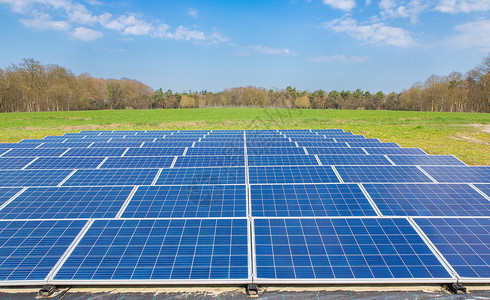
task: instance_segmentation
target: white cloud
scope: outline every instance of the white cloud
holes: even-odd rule
[[[203,32],[196,30],[191,30],[183,26],[178,26],[173,36],[174,39],[179,40],[202,40],[206,39],[205,35]]]
[[[319,55],[308,58],[309,61],[320,63],[324,62],[327,63],[347,63],[345,64],[352,63],[360,63],[366,61],[368,58],[368,56],[348,56],[341,54],[337,54],[333,55]]]
[[[153,25],[143,20],[138,19],[133,15],[129,15],[131,16],[121,16],[119,19],[121,22],[125,27],[123,31],[123,34],[128,35],[145,35],[152,31],[154,29]]]
[[[426,1],[416,0],[403,1],[387,0],[381,0],[379,3],[379,7],[381,11],[381,16],[385,17],[396,18],[409,18],[413,24],[417,21],[419,15],[428,8]]]
[[[490,0],[440,0],[438,5],[435,8],[435,10],[445,13],[449,13],[454,14],[463,12],[468,13],[474,11],[485,11],[490,10]]]
[[[229,39],[222,35],[216,32],[208,35],[201,31],[189,29],[183,26],[178,26],[174,32],[170,32],[170,26],[167,24],[161,24],[152,34],[153,37],[165,38],[170,39],[191,41],[191,40],[203,43],[204,44],[216,44],[229,41]]]
[[[449,46],[454,48],[465,49],[472,49],[484,51],[490,51],[490,20],[484,19],[458,25],[453,28],[458,33],[452,36],[445,39],[445,44]]]
[[[84,41],[92,41],[103,36],[103,33],[89,28],[83,27],[77,27],[71,34],[73,38]]]
[[[265,46],[257,45],[251,45],[253,46],[248,46],[247,49],[257,52],[270,55],[294,55],[296,54],[292,51],[288,49],[284,48],[274,48]]]
[[[58,21],[52,20],[50,16],[46,14],[43,13],[39,13],[35,18],[31,19],[20,19],[20,21],[24,26],[41,30],[51,30],[64,31],[70,29],[70,24],[64,21]]]
[[[194,8],[190,8],[188,11],[188,15],[192,17],[197,18],[198,14],[198,10]]]
[[[355,0],[323,0],[323,4],[328,5],[334,8],[339,9],[346,11],[349,11],[353,9],[356,5],[356,4]]]
[[[399,47],[408,47],[416,45],[415,40],[411,37],[409,32],[402,28],[389,26],[381,22],[367,25],[359,25],[356,20],[345,15],[343,18],[336,19],[332,21],[323,23],[323,27],[339,33],[346,33],[356,39],[377,45],[389,45]]]

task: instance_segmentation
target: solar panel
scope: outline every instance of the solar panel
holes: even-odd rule
[[[44,143],[39,146],[39,148],[85,148],[91,145],[94,142],[70,142],[60,143],[56,143],[52,142],[54,143]]]
[[[475,186],[484,193],[490,198],[490,184],[476,184],[473,186]]]
[[[131,148],[123,155],[127,157],[132,156],[171,156],[182,155],[184,151],[185,148]]]
[[[334,154],[349,155],[366,155],[366,152],[361,148],[324,148],[315,147],[311,148],[306,148],[308,153],[311,154],[322,154],[329,155]]]
[[[210,185],[206,186],[190,185],[182,186],[143,186],[139,187],[121,216],[124,218],[181,218],[226,217],[246,217],[246,189],[245,185]]]
[[[168,142],[146,142],[140,147],[145,148],[179,148],[192,147],[194,143],[198,144],[196,143],[198,142],[174,142],[170,141]]]
[[[392,216],[490,216],[490,202],[475,190],[468,185],[464,184],[362,184],[383,215]]]
[[[107,186],[130,185],[150,185],[158,173],[157,169],[99,169],[95,170],[77,170],[62,186]]]
[[[207,219],[139,220],[96,220],[55,276],[54,280],[90,280],[94,282],[112,280],[130,280],[160,281],[180,283],[195,280],[208,280],[230,282],[237,280],[246,281],[249,277],[247,226],[247,219]]]
[[[337,170],[344,182],[364,183],[377,182],[383,183],[406,182],[417,182],[421,183],[426,182],[432,182],[432,180],[417,168],[413,166],[336,166]]]
[[[0,219],[49,219],[102,218],[114,218],[131,192],[133,187],[40,187],[38,188],[29,188],[0,210]]]
[[[0,282],[8,283],[18,281],[43,281],[85,224],[87,221],[73,220],[47,220],[45,221],[0,221]]]
[[[486,283],[490,277],[490,219],[486,218],[418,218],[414,219],[430,240],[437,248],[462,279],[462,281],[480,280],[483,279]]]
[[[455,157],[451,155],[422,155],[424,156],[418,155],[394,155],[388,157],[397,165],[467,165]]]
[[[248,166],[264,166],[269,165],[273,166],[290,165],[319,165],[317,160],[316,160],[315,156],[311,155],[277,155],[271,156],[273,155],[252,156],[248,155]]]
[[[130,142],[95,142],[89,147],[92,148],[125,148],[123,149],[130,147],[139,147],[144,143],[142,142],[132,142],[128,141]]]
[[[49,157],[43,157],[38,159],[29,165],[26,169],[73,169],[92,168],[96,168],[105,158],[99,157],[59,157],[55,158]]]
[[[90,148],[86,149],[80,148],[74,148],[76,149],[71,149],[63,155],[64,157],[81,156],[93,156],[97,157],[120,156],[127,150],[123,148]]]
[[[251,189],[252,215],[256,217],[294,217],[317,216],[377,216],[374,210],[358,185],[352,184],[310,184],[308,185],[252,185]]]
[[[360,142],[371,143],[369,142],[377,143],[381,143],[381,141],[379,139],[375,138],[355,137],[337,137],[335,138],[336,142],[349,142],[347,143],[356,142]]]
[[[490,166],[425,166],[421,167],[436,180],[439,182],[482,183],[490,183]]]
[[[349,146],[354,147],[368,147],[381,148],[379,147],[388,148],[396,148],[400,147],[398,144],[394,143],[387,143],[385,142],[381,143],[363,142],[348,142]]]
[[[178,157],[175,163],[174,168],[183,168],[206,167],[231,166],[245,166],[245,160],[244,156],[240,156],[234,155],[236,156],[184,156]]]
[[[68,148],[58,148],[50,149],[44,148],[42,149],[13,149],[7,153],[2,156],[3,157],[57,157],[59,156],[68,150]]]
[[[41,140],[39,143],[0,143],[0,148],[35,148],[42,144]]]
[[[249,169],[249,178],[250,184],[289,183],[338,183],[339,181],[331,167],[327,166],[269,166],[259,166],[253,167],[252,165]]]
[[[187,168],[163,169],[155,184],[157,185],[190,185],[223,184],[245,184],[245,167],[220,167],[218,168]]]
[[[235,148],[244,147],[244,142],[208,142],[202,141],[200,142],[196,142],[193,146],[191,145],[188,147],[193,147],[197,148],[204,147],[225,148]]]
[[[287,141],[283,142],[266,141],[262,141],[252,142],[247,141],[247,148],[260,148],[269,147],[273,148],[288,147],[296,147],[295,143]]]
[[[32,161],[33,161],[33,158],[5,158],[1,157],[0,160],[0,169],[6,170],[7,169],[21,169]]]
[[[294,148],[289,147],[285,147],[273,148],[267,147],[265,148],[248,148],[247,151],[247,155],[249,156],[266,155],[301,155],[305,154],[305,152],[303,148],[294,147]]]
[[[170,168],[175,157],[171,156],[165,156],[163,157],[111,157],[106,160],[100,167],[100,169],[105,169],[114,168],[118,169],[145,168]]]
[[[0,207],[7,201],[12,197],[22,190],[21,188],[0,188]]]
[[[428,155],[422,149],[418,148],[378,148],[364,147],[365,150],[370,154],[394,155]]]
[[[188,148],[186,153],[184,154],[187,156],[201,156],[222,155],[244,155],[244,148],[242,147],[240,148]]]
[[[332,148],[342,148],[347,147],[349,146],[345,143],[327,142],[307,142],[297,141],[298,145],[302,147],[313,147]]]
[[[451,278],[449,273],[406,219],[374,218],[334,219],[323,218],[303,219],[254,219],[257,278],[259,282],[276,282],[287,279],[303,280],[309,283],[322,280],[329,281],[352,279],[362,279],[363,284],[369,280],[396,279],[423,279],[428,281],[432,279]]]
[[[69,175],[73,171],[69,170],[11,170],[7,171],[0,171],[0,186],[20,186],[24,187],[33,186],[56,186]]]
[[[392,165],[384,156],[378,155],[318,155],[319,159],[323,165]]]

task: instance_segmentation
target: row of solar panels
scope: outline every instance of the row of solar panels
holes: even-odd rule
[[[490,276],[486,255],[490,222],[488,218],[371,218],[256,218],[250,221],[244,218],[226,219],[146,219],[11,221],[0,221],[0,279],[3,284],[20,283],[24,285],[48,283],[56,284],[139,283],[232,283],[237,282],[276,283],[365,282],[399,283],[404,282],[443,282],[458,279],[462,282],[477,282]],[[251,241],[255,255],[251,255]]]
[[[0,219],[51,219],[102,218],[173,218],[260,217],[383,216],[485,216],[490,217],[490,185],[485,184],[343,184],[276,185],[252,185],[248,194],[246,185],[165,186],[45,187],[13,188],[0,188]],[[246,200],[250,198],[250,208]]]
[[[485,166],[343,166],[254,166],[248,168],[248,176],[246,176],[244,167],[196,168],[144,169],[123,169],[27,170],[0,170],[0,186],[4,187],[55,186],[103,186],[126,185],[194,185],[217,184],[285,184],[334,183],[457,183],[490,183],[490,167]]]
[[[287,166],[356,165],[395,165],[399,166],[416,165],[422,166],[427,165],[466,165],[453,156],[437,155],[411,156],[399,155],[283,155],[241,156],[237,155],[231,156],[137,156],[133,154],[128,157],[86,157],[82,156],[52,157],[14,157],[0,158],[0,169],[97,169],[116,168],[120,169],[137,168],[181,168],[214,167],[247,166]],[[116,155],[121,153],[106,152],[102,154],[108,155],[112,154]]]

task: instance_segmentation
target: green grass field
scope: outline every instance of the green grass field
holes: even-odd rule
[[[228,129],[278,129],[339,128],[371,138],[378,138],[384,142],[395,142],[404,147],[418,147],[430,154],[451,154],[472,165],[490,165],[490,115],[473,113],[441,113],[419,112],[381,111],[319,110],[243,108],[203,108],[199,109],[151,110],[89,111],[64,112],[10,113],[0,114],[0,142],[15,142],[29,138],[41,138],[47,135],[61,135],[67,132],[77,132],[81,130],[169,130]]]

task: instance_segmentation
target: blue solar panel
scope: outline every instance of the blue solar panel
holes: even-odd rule
[[[143,186],[139,187],[122,215],[123,218],[180,218],[227,217],[246,217],[246,189],[245,185],[211,185],[207,186],[187,185],[182,186]]]
[[[0,206],[2,205],[17,193],[23,189],[19,188],[0,188]]]
[[[376,143],[380,143],[379,139],[375,138],[367,138],[360,136],[362,137],[337,137],[334,139],[338,142],[349,142],[347,143],[355,142]]]
[[[318,157],[323,165],[392,165],[384,156],[378,155],[319,155]]]
[[[316,280],[353,279],[412,279],[451,278],[449,274],[429,248],[406,219],[375,218],[353,219],[332,219],[319,218],[315,219],[254,219],[257,278],[261,280],[302,279],[312,283]]]
[[[234,155],[236,156],[184,156],[178,157],[175,163],[175,168],[187,168],[202,167],[235,166],[245,166],[245,156],[240,156]]]
[[[5,282],[21,280],[34,281],[43,281],[85,224],[86,221],[74,220],[76,221],[61,220],[55,221],[47,220],[45,221],[0,221],[0,282]]]
[[[339,181],[331,167],[327,166],[258,166],[256,167],[249,167],[249,180],[251,184],[285,183],[338,183]]]
[[[484,193],[490,198],[490,184],[476,184],[473,186],[475,186]]]
[[[76,169],[95,168],[105,159],[102,157],[61,157],[55,158],[47,157],[43,157],[38,159],[28,166],[27,169]]]
[[[94,142],[67,142],[63,143],[43,143],[43,144],[38,147],[40,148],[85,148],[91,145]]]
[[[173,280],[177,283],[182,283],[182,280],[227,280],[236,279],[245,280],[249,278],[248,261],[247,219],[189,219],[173,220],[96,220],[53,279],[58,280]]]
[[[156,176],[158,169],[153,169],[100,169],[96,170],[79,170],[72,175],[62,186],[105,186],[128,185],[150,185]]]
[[[48,149],[45,148],[41,149],[13,149],[1,157],[57,157],[64,153],[68,148],[64,149],[65,148],[58,148]]]
[[[40,143],[0,143],[0,148],[35,148],[42,144],[42,141],[38,142]]]
[[[269,155],[264,155],[260,156],[248,156],[248,166],[264,166],[268,165],[272,166],[291,165],[319,165],[314,155],[277,155],[273,156]]]
[[[262,148],[269,147],[273,148],[288,147],[296,147],[295,143],[293,142],[286,141],[282,142],[272,142],[266,141],[248,142],[247,140],[247,148]]]
[[[303,148],[293,147],[295,148],[287,147],[271,148],[265,147],[267,148],[248,148],[247,150],[247,154],[248,156],[261,155],[301,155],[305,154],[305,152]]]
[[[0,211],[0,219],[53,219],[76,218],[114,218],[132,191],[132,187],[41,187],[39,188],[29,188],[17,197]]]
[[[422,149],[418,148],[380,148],[364,147],[365,150],[370,154],[394,155],[428,155]]]
[[[142,142],[132,142],[128,141],[130,142],[95,142],[89,147],[92,148],[122,148],[135,147],[135,148],[139,147],[144,143]]]
[[[201,156],[222,155],[244,155],[244,148],[242,147],[240,148],[188,148],[187,152],[184,154],[187,156]]]
[[[432,180],[417,168],[413,166],[336,166],[337,170],[344,182],[366,183],[373,182],[391,183],[400,182],[417,182],[421,183],[426,182],[432,182]]]
[[[464,184],[363,184],[363,185],[383,215],[392,216],[490,216],[490,202],[475,190],[468,185]]]
[[[365,153],[362,148],[318,148],[312,147],[314,148],[307,148],[308,153],[311,154],[319,154],[332,155],[336,154],[343,155],[366,155],[366,151]]]
[[[352,147],[363,147],[386,148],[397,148],[401,147],[397,144],[395,143],[381,143],[363,142],[348,142],[348,144]]]
[[[244,147],[244,142],[208,142],[203,141],[199,142],[196,142],[194,146],[192,146],[196,148],[205,147],[209,147],[222,148],[226,147],[229,148],[233,148]]]
[[[346,143],[326,142],[304,142],[298,141],[300,142],[297,142],[299,146],[304,147],[313,147],[332,148],[341,148],[348,147]]]
[[[490,183],[490,166],[425,166],[421,168],[423,169],[439,182],[481,183]]]
[[[317,216],[376,216],[375,211],[357,184],[309,184],[307,185],[252,185],[251,189],[252,215],[256,217],[294,217]]]
[[[193,142],[179,142],[172,141],[168,142],[145,142],[142,147],[143,148],[178,148],[193,147],[191,146],[195,143]]]
[[[85,149],[81,148],[77,148],[75,149],[71,149],[63,155],[64,157],[79,156],[96,156],[103,157],[116,156],[120,156],[127,150],[123,148],[91,148]]]
[[[388,157],[397,165],[466,165],[462,161],[451,155],[393,155]]]
[[[71,170],[10,170],[8,171],[0,171],[0,186],[20,186],[24,187],[33,186],[56,186],[71,173]]]
[[[174,160],[174,156],[166,156],[162,157],[112,157],[107,159],[100,167],[100,169],[105,169],[114,168],[119,169],[142,168],[169,168]]]
[[[181,185],[183,184],[188,185],[223,184],[245,184],[245,167],[221,167],[219,168],[187,168],[163,169],[155,185]]]
[[[418,219],[414,219],[431,241],[460,276],[464,278],[483,279],[489,280],[490,276],[490,219],[486,218],[434,218]]]
[[[132,156],[171,156],[182,155],[184,151],[184,148],[131,148],[123,155],[127,157]]]
[[[1,157],[0,160],[0,169],[5,169],[3,170],[10,169],[21,169],[33,160],[33,158],[6,158]]]

